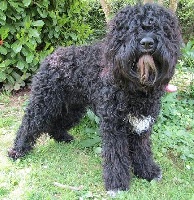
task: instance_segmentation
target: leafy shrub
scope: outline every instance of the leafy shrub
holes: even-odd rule
[[[38,63],[47,55],[52,52],[55,47],[59,45],[83,44],[92,32],[91,28],[85,23],[89,9],[87,1],[72,0],[64,1],[58,1],[40,0],[36,1],[28,0],[20,1],[8,0],[1,0],[0,11],[0,42],[1,40],[0,49],[0,83],[4,84],[5,89],[18,90],[21,86],[25,86],[25,81],[31,77],[38,68]]]
[[[89,3],[89,7],[90,7],[88,15],[87,22],[90,26],[91,28],[95,30],[92,34],[91,36],[92,36],[91,40],[96,39],[100,39],[105,36],[106,30],[106,23],[105,16],[103,11],[99,0],[90,0]]]
[[[188,40],[194,37],[194,11],[193,13],[194,5],[194,0],[180,0],[178,3],[177,15],[179,19],[182,29],[183,36],[185,40]]]
[[[178,70],[178,71],[181,75],[182,82],[179,78],[179,82],[175,83],[180,86],[183,94],[184,95],[191,97],[189,98],[194,98],[194,40],[190,40],[192,41],[188,41],[188,43],[183,46],[182,51],[182,57],[177,66]],[[181,85],[180,84],[180,83],[183,82],[185,83]]]
[[[137,1],[133,0],[112,0],[114,1],[111,0],[110,3],[113,15],[114,14],[118,12],[118,11],[127,5],[133,5],[137,3]]]
[[[185,66],[186,64],[186,66],[194,69],[194,40],[189,40],[187,44],[183,46],[182,51],[183,58],[184,64]]]
[[[89,8],[90,6],[87,22],[90,26],[91,28],[95,30],[92,35],[92,38],[90,39],[99,39],[103,38],[106,32],[106,27],[107,27],[104,13],[99,0],[90,0],[89,3]],[[108,3],[110,4],[111,10],[111,15],[114,16],[116,12],[128,4],[133,5],[135,4],[135,0],[109,0]]]

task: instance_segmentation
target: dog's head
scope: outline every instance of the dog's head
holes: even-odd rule
[[[106,40],[106,59],[111,63],[115,80],[122,84],[122,83],[133,85],[135,89],[158,87],[163,87],[167,84],[174,74],[174,70],[180,51],[180,45],[182,41],[179,25],[176,17],[169,10],[154,4],[147,4],[143,6],[127,7],[120,11],[110,23],[109,30]]]

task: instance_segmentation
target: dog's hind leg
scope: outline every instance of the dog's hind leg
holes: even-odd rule
[[[15,139],[13,148],[9,150],[8,154],[10,158],[16,159],[23,156],[30,151],[33,147],[37,139],[42,133],[49,132],[53,126],[53,124],[56,120],[57,116],[61,115],[63,100],[64,93],[60,84],[57,80],[51,77],[47,77],[48,72],[42,71],[36,76],[33,83],[32,92],[28,107],[26,109],[25,114],[23,118],[22,123],[18,131]]]
[[[40,133],[47,132],[49,129],[49,125],[51,122],[51,110],[49,109],[45,109],[45,105],[44,107],[43,104],[38,104],[32,101],[29,105],[25,112],[25,114],[23,118],[21,126],[20,126],[15,139],[13,148],[9,150],[8,154],[10,158],[16,159],[23,156],[29,152],[33,147],[35,143],[37,138],[42,134]]]
[[[146,179],[146,180],[150,181],[154,179],[156,180],[160,180],[162,178],[162,174],[160,169],[159,167],[153,160],[152,152],[151,147],[150,134],[148,133],[146,133],[141,135],[135,134],[133,134],[129,135],[129,151],[132,164],[133,171],[136,176],[140,178]]]
[[[62,113],[62,115],[57,118],[55,123],[53,123],[53,126],[50,132],[49,131],[49,135],[53,138],[58,142],[69,142],[73,140],[73,136],[71,136],[68,132],[69,130],[77,124],[78,124],[81,118],[82,118],[86,111],[86,108],[82,105],[72,105],[67,107],[69,109],[63,108]]]
[[[38,100],[36,98],[38,97],[34,96],[31,101],[26,110],[23,118],[22,123],[18,131],[15,139],[13,148],[9,150],[8,154],[10,158],[16,159],[23,156],[29,152],[33,147],[36,141],[36,140],[42,133],[49,132],[49,131],[53,125],[53,123],[55,120],[55,115],[56,109],[52,104],[50,105],[49,106],[42,102],[42,98]],[[58,110],[60,110],[60,105],[58,105]]]

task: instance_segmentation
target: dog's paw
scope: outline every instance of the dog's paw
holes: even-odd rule
[[[66,137],[63,138],[63,142],[68,143],[72,142],[74,139],[74,137],[72,135],[66,134]]]
[[[116,197],[120,192],[120,190],[111,190],[107,191],[107,194],[112,198],[116,198]]]
[[[17,159],[24,156],[24,153],[20,153],[22,152],[15,150],[17,149],[11,148],[13,149],[9,149],[8,152],[8,156],[14,160],[18,160]]]
[[[54,137],[54,139],[58,142],[70,143],[71,142],[74,140],[74,137],[71,135],[67,133],[64,134],[60,136],[62,137]]]
[[[160,170],[160,172],[157,176],[152,179],[153,181],[157,181],[158,182],[162,180],[162,172]]]

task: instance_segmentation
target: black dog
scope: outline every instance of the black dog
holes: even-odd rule
[[[61,47],[45,59],[33,80],[32,87],[32,94],[21,125],[17,133],[13,148],[9,152],[9,156],[16,159],[28,153],[33,147],[37,139],[42,133],[46,132],[57,141],[69,142],[74,138],[68,134],[68,130],[76,125],[85,113],[87,108],[91,108],[100,119],[100,128],[102,137],[103,153],[103,173],[106,190],[111,191],[126,190],[129,188],[130,174],[130,165],[136,176],[143,178],[149,181],[161,178],[161,170],[153,160],[150,141],[150,135],[152,127],[157,118],[160,108],[160,100],[168,83],[173,76],[180,50],[181,36],[177,19],[171,12],[159,6],[150,4],[147,4],[143,6],[127,7],[120,11],[110,23],[108,33],[104,40],[94,45],[77,47],[73,46],[65,48]]]

